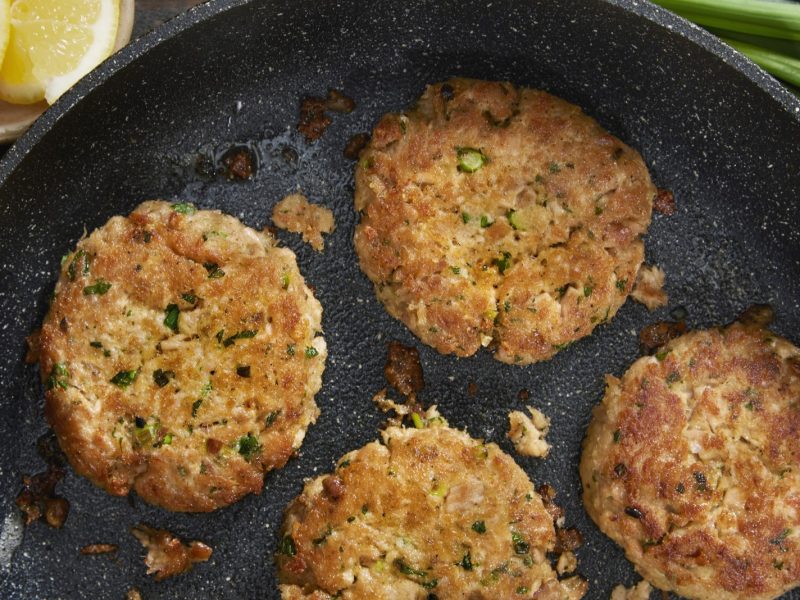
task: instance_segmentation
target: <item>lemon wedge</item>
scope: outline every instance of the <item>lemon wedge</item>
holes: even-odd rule
[[[0,64],[2,64],[8,43],[10,26],[10,0],[0,0]]]
[[[113,53],[119,19],[119,0],[10,0],[10,35],[0,74],[0,99],[17,104],[31,104],[44,99],[51,104],[76,82]]]

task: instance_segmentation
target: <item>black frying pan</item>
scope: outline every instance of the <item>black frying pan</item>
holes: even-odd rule
[[[799,343],[800,307],[800,103],[764,73],[705,33],[641,0],[447,0],[337,0],[220,0],[195,9],[122,51],[72,90],[13,147],[0,165],[0,368],[0,528],[0,598],[119,598],[136,585],[146,598],[235,598],[278,597],[272,557],[283,508],[301,489],[303,479],[330,470],[337,457],[376,438],[383,418],[369,398],[385,384],[382,373],[387,339],[420,346],[427,384],[422,400],[437,403],[451,423],[512,450],[506,438],[508,410],[522,406],[517,391],[527,387],[534,403],[552,418],[552,455],[545,460],[517,458],[535,481],[554,484],[570,525],[578,526],[587,540],[579,552],[579,571],[590,581],[590,598],[606,598],[614,585],[638,579],[618,548],[600,533],[582,510],[577,466],[580,445],[593,405],[602,397],[604,373],[621,374],[637,355],[636,331],[682,304],[692,327],[728,322],[752,302],[770,302],[777,311],[776,330]],[[45,428],[37,369],[23,364],[24,337],[41,323],[62,257],[82,234],[150,197],[184,198],[237,215],[250,226],[266,225],[273,202],[297,188],[334,209],[339,227],[319,256],[293,236],[281,233],[322,302],[330,356],[318,402],[323,414],[288,467],[268,475],[264,492],[210,515],[171,514],[133,499],[113,498],[70,472],[58,490],[73,504],[66,526],[58,532],[38,522],[20,533],[14,501],[22,475],[45,467],[33,448]],[[647,238],[647,259],[666,268],[670,307],[653,314],[629,301],[613,321],[545,363],[523,368],[499,364],[486,351],[466,360],[441,355],[419,344],[403,325],[387,316],[358,267],[351,241],[354,225],[352,163],[341,155],[349,135],[370,129],[382,113],[407,106],[432,82],[454,75],[498,79],[543,88],[578,104],[620,138],[641,151],[657,184],[675,191],[679,211],[671,218],[656,216]],[[157,584],[144,574],[143,551],[127,529],[142,521],[213,545],[214,557],[190,574]],[[359,103],[354,113],[338,117],[321,140],[309,146],[294,130],[301,96],[324,93],[329,86],[342,89]],[[220,153],[234,144],[248,144],[258,155],[258,171],[249,183],[204,179],[193,169],[197,155]],[[120,544],[117,558],[79,556],[80,546],[100,542]],[[469,381],[477,383],[477,395],[466,394]]]

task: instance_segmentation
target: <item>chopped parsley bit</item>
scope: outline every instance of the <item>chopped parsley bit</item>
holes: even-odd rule
[[[199,409],[202,404],[203,400],[201,397],[193,402],[191,410],[191,414],[193,418],[197,416],[198,409]]]
[[[461,271],[459,266],[451,266],[450,269],[454,275],[459,275]]]
[[[683,494],[685,491],[685,487],[683,483],[681,482],[679,482],[676,486],[675,491],[680,494]]]
[[[471,529],[477,533],[480,534],[484,534],[486,531],[485,521],[481,520],[480,521],[476,521],[472,523]]]
[[[559,299],[562,299],[566,293],[569,286],[569,284],[566,284],[556,289],[559,295]]]
[[[231,336],[230,336],[222,341],[222,345],[225,347],[228,347],[234,344],[236,340],[243,339],[249,339],[255,337],[258,331],[252,330],[242,330]],[[218,339],[223,336],[218,335],[217,333]]]
[[[507,219],[514,230],[525,230],[515,209],[511,209],[507,211],[506,216]]]
[[[138,368],[133,370],[123,371],[118,372],[110,381],[113,384],[123,389],[127,388],[127,387],[133,383],[136,378],[138,374]]]
[[[268,428],[272,426],[280,415],[282,411],[278,410],[276,411],[270,412],[267,416],[265,420],[265,427]]]
[[[65,364],[66,363],[55,363],[52,368],[49,376],[46,382],[46,389],[51,390],[57,387],[66,390],[68,386],[69,372]]]
[[[514,548],[516,554],[520,555],[527,554],[530,549],[529,545],[519,533],[512,531],[511,536]]]
[[[208,273],[208,277],[211,279],[218,279],[224,276],[225,272],[215,263],[211,262],[207,262],[202,264]]]
[[[246,436],[242,436],[236,443],[236,449],[240,455],[241,455],[248,461],[256,454],[260,451],[261,447],[257,438],[249,432]]]
[[[333,530],[330,524],[327,525],[327,530],[322,533],[319,537],[312,540],[313,545],[319,545],[323,543],[333,531]]]
[[[435,588],[438,584],[438,580],[436,579],[429,580],[431,581],[421,583],[422,587],[426,589],[431,589]],[[430,593],[429,597],[432,595]]]
[[[786,539],[793,531],[790,529],[786,528],[777,536],[771,540],[770,539],[770,544],[779,546],[783,546],[783,543]]]
[[[175,373],[170,370],[165,371],[161,369],[157,369],[157,370],[153,372],[153,380],[159,387],[163,387],[167,385],[170,379],[172,379],[175,377]]]
[[[524,595],[528,593],[529,589],[525,586],[520,586],[516,588],[516,593],[520,595]]]
[[[293,539],[290,535],[287,535],[282,538],[278,550],[280,554],[291,557],[295,556],[297,551],[295,543]]]
[[[619,478],[624,477],[627,473],[628,471],[626,466],[622,463],[618,463],[614,468],[614,472],[617,477]]]
[[[433,488],[430,493],[432,495],[438,497],[443,498],[447,495],[448,489],[447,485],[443,483],[439,482]]]
[[[340,463],[337,468],[342,469],[346,468],[350,466],[351,462],[349,459],[346,459]]]
[[[136,441],[140,446],[153,445],[157,443],[158,434],[160,429],[160,420],[156,417],[151,417],[146,421],[141,417],[136,417],[134,423],[135,426],[133,434]]]
[[[169,304],[165,310],[165,317],[163,323],[166,327],[172,330],[173,332],[178,333],[178,322],[180,314],[179,308],[177,304]]]
[[[466,212],[462,212],[461,215],[462,222],[465,224],[469,223],[472,217]]]
[[[283,273],[281,276],[281,281],[282,289],[286,290],[289,287],[291,280],[289,273]]]
[[[459,564],[464,570],[469,571],[473,571],[473,565],[471,559],[471,555],[468,550],[464,555],[460,563]]]
[[[173,436],[171,433],[167,433],[161,442],[162,445],[171,445],[171,444],[173,440]]]
[[[363,504],[365,505],[362,505],[361,510],[362,514],[366,514],[369,512],[367,504]]]
[[[590,284],[586,284],[583,289],[584,297],[588,297],[592,295],[594,287],[594,286]]]
[[[101,342],[97,341],[91,341],[89,345],[94,348],[101,349],[103,348],[103,346]]]
[[[222,343],[224,336],[224,330],[219,330],[215,335],[216,340],[217,338],[218,343]]]
[[[619,443],[621,437],[621,433],[619,429],[618,429],[613,432],[613,442],[615,443]]]
[[[663,350],[665,351],[658,352],[655,356],[658,361],[661,362],[665,359],[668,354],[669,354],[670,350]]]
[[[497,258],[493,259],[492,264],[496,266],[501,274],[502,274],[508,269],[511,264],[511,256],[512,256],[510,252],[504,251],[502,254],[502,258]]]
[[[196,304],[198,299],[196,295],[195,294],[191,292],[187,292],[187,293],[182,294],[181,298],[188,303],[192,305]]]
[[[236,372],[239,377],[248,378],[251,376],[251,369],[249,365],[240,365],[236,367]]]
[[[310,359],[316,357],[319,353],[316,348],[312,347],[314,346],[310,346],[305,348],[305,357]]]
[[[604,210],[599,204],[596,204],[594,209],[595,215],[599,215],[598,216],[602,214]]]
[[[413,412],[411,416],[412,416],[412,421],[416,429],[421,429],[425,428],[425,424],[422,418],[418,413],[414,412]]]
[[[624,293],[626,289],[627,285],[627,279],[618,279],[616,282],[616,288],[621,292],[619,293]]]
[[[748,411],[753,411],[754,408],[753,403],[751,400],[744,405],[745,409],[750,410]]]
[[[83,288],[83,295],[105,295],[112,286],[112,284],[102,279],[98,279],[93,285],[87,286]]]
[[[680,380],[680,374],[676,371],[671,371],[667,376],[665,380],[665,381],[668,386]]]
[[[781,561],[776,560],[778,559],[774,559],[773,562],[773,567],[779,570],[782,570],[784,563]]]
[[[287,345],[287,354],[290,356],[294,356],[295,354],[295,345],[293,344],[289,344],[291,345]]]
[[[427,577],[427,572],[422,570],[418,570],[413,568],[407,565],[402,559],[398,558],[394,560],[394,565],[402,574],[410,576],[423,577]]]
[[[350,523],[354,522],[356,519],[356,517],[354,516],[350,516],[347,518],[347,522]]]
[[[548,164],[548,169],[550,173],[556,173],[560,172],[561,168],[556,162],[552,162]]]
[[[704,473],[696,470],[693,474],[696,483],[695,486],[696,490],[703,492],[707,491],[707,481]]]
[[[81,269],[81,274],[85,276],[89,274],[89,258],[85,251],[81,249],[76,252],[67,269],[67,273],[70,281],[75,281],[78,271],[80,261],[83,260],[83,265]]]
[[[209,381],[204,384],[205,385],[201,388],[200,397],[204,398],[208,396],[211,391],[212,391],[213,387],[212,383]]]
[[[483,228],[487,228],[494,224],[494,221],[490,220],[490,218],[486,215],[482,215],[480,219],[480,226]]]
[[[178,213],[187,215],[191,215],[197,212],[196,208],[192,203],[183,202],[172,205],[173,210]]]
[[[469,147],[458,147],[456,150],[458,165],[457,167],[458,171],[466,173],[474,173],[488,162],[488,158],[480,150]]]

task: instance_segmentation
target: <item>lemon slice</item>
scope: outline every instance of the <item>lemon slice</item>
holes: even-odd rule
[[[0,73],[0,99],[19,104],[29,104],[45,99],[51,104],[62,94],[113,52],[119,18],[119,0],[12,0],[10,10],[10,33],[8,45]]]
[[[10,0],[0,0],[0,64],[2,64],[8,43],[10,26]]]

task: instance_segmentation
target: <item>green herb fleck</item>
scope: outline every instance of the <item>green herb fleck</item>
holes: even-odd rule
[[[293,344],[289,344],[291,345],[287,345],[287,354],[290,356],[294,356],[295,354],[295,345]]]
[[[224,336],[224,330],[219,330],[215,335],[216,340],[217,338],[218,343],[222,343]]]
[[[123,389],[127,388],[127,387],[133,383],[136,378],[138,374],[138,369],[133,369],[135,370],[119,371],[110,381],[111,383]]]
[[[460,147],[456,149],[458,165],[457,167],[458,171],[466,173],[474,173],[488,162],[488,158],[480,150],[469,147]]]
[[[186,215],[191,215],[197,212],[196,208],[192,203],[183,202],[172,205],[172,208],[175,212]]]
[[[615,443],[619,443],[621,437],[621,433],[619,429],[618,429],[613,432],[613,442]]]
[[[664,350],[664,351],[657,352],[655,356],[657,360],[657,361],[661,362],[666,358],[670,351],[671,350]]]
[[[340,463],[339,464],[337,468],[342,469],[346,468],[350,466],[351,462],[349,459],[345,459]]]
[[[516,593],[519,595],[524,595],[528,593],[529,591],[528,587],[524,586],[520,586],[516,588]]]
[[[225,272],[215,263],[211,262],[202,263],[207,272],[210,279],[218,279],[224,276]]]
[[[173,332],[178,333],[178,324],[180,313],[179,308],[177,304],[169,304],[166,308],[165,313],[165,317],[163,323],[166,327],[172,330]]]
[[[558,163],[554,162],[550,162],[548,166],[548,171],[551,173],[556,173],[560,172],[561,168]]]
[[[199,409],[203,402],[203,398],[198,398],[200,399],[195,400],[192,405],[191,412],[192,417],[195,418]]]
[[[503,304],[504,310],[505,312],[509,312],[511,309],[512,305],[510,301],[509,300],[505,300]]]
[[[450,269],[454,275],[459,275],[461,271],[460,267],[456,266],[451,266]]]
[[[471,559],[471,555],[468,550],[464,555],[460,563],[459,563],[462,568],[467,571],[473,571],[473,565]]]
[[[239,454],[249,461],[252,457],[260,451],[261,446],[257,438],[249,432],[246,436],[243,436],[237,441],[236,448]]]
[[[592,295],[594,287],[594,286],[590,284],[586,284],[583,289],[584,297],[588,297]]]
[[[461,215],[462,222],[465,224],[469,223],[472,217],[466,212],[462,212]]]
[[[267,416],[265,420],[265,428],[268,428],[272,426],[280,415],[282,411],[277,409],[276,411],[270,412]]]
[[[288,273],[283,273],[281,276],[281,281],[282,289],[286,290],[289,286],[291,281],[290,274]]]
[[[134,421],[134,429],[133,433],[136,441],[140,446],[155,445],[158,440],[158,435],[161,428],[159,417],[151,417],[147,420],[137,416]]]
[[[80,269],[83,276],[88,275],[89,271],[89,258],[84,250],[80,249],[75,254],[67,269],[67,273],[70,281],[75,281],[78,274],[78,270]],[[80,265],[80,261],[84,261],[82,267]]]
[[[594,209],[595,215],[599,215],[598,216],[602,214],[604,210],[599,204],[596,204]]]
[[[779,570],[782,570],[784,565],[785,564],[781,561],[776,560],[778,559],[774,559],[773,562],[773,567]]]
[[[83,295],[105,295],[112,286],[112,284],[102,279],[98,279],[93,285],[87,286],[83,288]]]
[[[421,570],[415,569],[408,565],[401,558],[396,558],[393,563],[398,570],[404,575],[420,577],[426,577],[428,572]]]
[[[153,372],[153,379],[158,387],[163,387],[167,385],[170,379],[172,379],[175,377],[175,373],[170,370],[165,371],[161,369],[158,369]]]
[[[196,304],[198,299],[196,295],[192,292],[188,292],[181,295],[182,299],[187,302],[187,303],[192,305]]]
[[[680,380],[680,375],[677,371],[673,371],[669,373],[665,379],[666,384],[669,386],[676,382]]]
[[[305,348],[305,357],[310,359],[315,357],[319,354],[316,348],[315,348],[311,346]]]
[[[255,337],[258,331],[252,330],[242,330],[231,336],[225,339],[222,343],[223,347],[228,347],[234,344],[236,340],[243,339],[249,339]]]
[[[68,386],[69,372],[65,364],[66,363],[55,363],[53,366],[46,382],[46,389],[51,390],[57,387],[66,390]]]
[[[624,293],[626,289],[627,285],[627,279],[618,279],[615,284],[620,293]]]
[[[483,520],[479,520],[472,523],[472,527],[471,525],[472,530],[479,534],[483,534],[486,532],[486,528],[485,523]]]
[[[416,429],[422,429],[426,427],[422,418],[418,413],[414,412],[413,412],[411,416],[412,416],[412,421]]]
[[[494,222],[494,221],[490,219],[487,215],[482,215],[480,219],[480,224],[481,228],[487,228],[491,226]]]
[[[492,264],[497,267],[499,272],[502,274],[508,269],[511,264],[511,253],[504,251],[502,254],[502,258],[497,258],[493,259]]]
[[[777,536],[771,540],[770,539],[770,544],[779,546],[783,546],[783,543],[792,532],[791,529],[786,528]]]
[[[331,525],[329,524],[324,532],[318,537],[312,540],[313,545],[319,545],[325,542],[328,537],[333,531]]]
[[[506,216],[507,219],[514,230],[526,230],[523,226],[519,216],[516,210],[512,209],[507,211]]]
[[[529,545],[519,533],[512,531],[511,535],[512,541],[514,547],[515,553],[520,555],[528,553],[530,549]]]
[[[295,543],[293,539],[290,535],[285,535],[282,539],[279,545],[279,549],[278,550],[280,554],[291,557],[295,556],[297,552]]]

